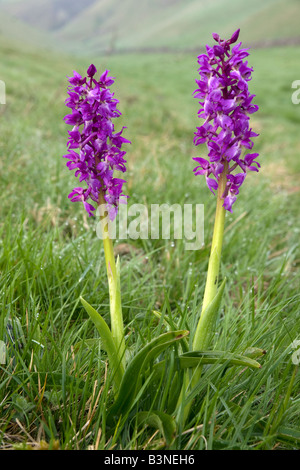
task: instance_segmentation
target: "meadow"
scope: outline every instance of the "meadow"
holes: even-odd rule
[[[165,329],[165,325],[152,312],[159,311],[183,327],[193,328],[193,319],[201,307],[215,210],[215,200],[200,176],[194,177],[192,158],[206,150],[193,146],[193,134],[199,122],[197,117],[198,103],[192,96],[197,76],[196,56],[191,54],[129,54],[76,59],[58,54],[22,51],[3,41],[0,49],[1,79],[6,83],[6,105],[0,105],[0,214],[0,339],[7,343],[6,362],[0,365],[0,448],[121,449],[165,449],[167,444],[160,431],[137,423],[133,415],[111,435],[106,432],[103,419],[110,396],[111,385],[105,353],[101,350],[99,341],[90,348],[83,345],[99,335],[78,300],[81,294],[109,321],[109,300],[102,242],[95,235],[96,221],[87,217],[80,204],[70,202],[66,196],[77,183],[62,157],[66,153],[67,127],[64,123],[67,78],[75,70],[84,73],[91,61],[101,70],[108,68],[116,80],[113,88],[120,103],[121,117],[117,126],[127,126],[125,136],[133,142],[127,149],[128,165],[126,191],[130,204],[178,203],[205,204],[205,245],[198,251],[186,251],[181,240],[119,240],[115,246],[121,257],[121,285],[126,338],[132,354]],[[299,375],[293,342],[299,339],[299,236],[300,106],[292,103],[292,82],[300,78],[300,47],[252,50],[249,62],[255,69],[250,87],[261,110],[253,117],[252,126],[260,135],[255,141],[255,151],[260,152],[261,172],[248,175],[232,214],[226,217],[221,273],[228,280],[215,335],[214,349],[241,353],[251,346],[263,349],[267,352],[259,361],[262,367],[258,370],[217,364],[207,367],[197,390],[195,418],[178,428],[171,449],[297,449],[300,441],[299,412]],[[156,407],[164,408],[163,383],[156,397]],[[139,398],[143,406],[149,399],[146,393]]]

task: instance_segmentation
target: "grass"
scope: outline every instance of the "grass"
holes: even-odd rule
[[[0,448],[121,449],[159,449],[167,447],[162,434],[155,429],[138,425],[133,413],[111,436],[105,426],[105,410],[111,401],[111,380],[105,354],[97,343],[89,350],[80,341],[99,337],[78,300],[81,294],[109,321],[109,302],[103,248],[95,233],[96,222],[87,218],[80,205],[70,203],[66,196],[76,183],[61,157],[65,152],[67,130],[62,120],[65,113],[66,77],[75,69],[83,72],[90,61],[109,69],[116,78],[115,89],[123,115],[118,126],[127,125],[126,136],[133,141],[128,148],[127,190],[130,203],[203,203],[205,208],[205,246],[199,251],[186,251],[181,240],[121,240],[115,245],[121,254],[121,277],[126,339],[132,355],[165,329],[152,312],[155,308],[192,332],[203,294],[215,206],[215,201],[200,177],[194,178],[192,157],[202,153],[192,143],[198,105],[191,97],[197,66],[194,56],[186,55],[128,55],[101,59],[94,57],[82,60],[48,54],[23,53],[3,42],[0,54],[2,79],[6,82],[7,104],[0,106],[1,137],[0,144],[1,217],[0,224],[0,338],[7,343],[7,361],[0,367]],[[239,353],[251,346],[266,350],[259,370],[215,364],[206,368],[198,388],[193,418],[177,430],[173,447],[179,449],[299,449],[299,370],[292,360],[292,342],[299,339],[299,178],[299,108],[291,103],[291,83],[299,77],[299,47],[253,51],[250,62],[256,68],[251,88],[261,109],[253,120],[253,127],[261,134],[254,146],[261,155],[262,171],[248,177],[232,215],[227,216],[221,272],[228,281],[215,336],[214,348]],[[155,397],[146,393],[140,396],[141,409],[166,409],[163,381],[157,388]],[[174,354],[171,350],[167,358],[172,365]],[[128,254],[128,245],[135,248],[134,254]]]

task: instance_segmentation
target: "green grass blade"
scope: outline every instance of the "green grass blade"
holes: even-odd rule
[[[300,444],[300,430],[285,426],[282,426],[278,428],[277,432],[277,436],[280,438],[296,442],[298,444]]]

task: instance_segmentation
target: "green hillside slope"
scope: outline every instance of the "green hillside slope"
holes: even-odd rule
[[[42,31],[55,44],[69,51],[83,53],[133,49],[179,49],[196,48],[208,41],[212,31],[217,31],[225,37],[238,27],[242,28],[244,41],[251,43],[256,42],[288,41],[292,38],[300,38],[299,22],[300,14],[300,2],[296,0],[219,0],[138,0],[88,0],[84,2],[77,0],[30,0],[23,2],[16,0],[1,0],[0,10],[16,18],[28,27]]]

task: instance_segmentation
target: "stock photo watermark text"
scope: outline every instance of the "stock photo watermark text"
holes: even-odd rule
[[[0,81],[0,104],[6,104],[6,89],[5,82],[1,80]]]
[[[118,218],[111,221],[106,211],[106,205],[100,205],[97,210],[97,216],[101,219],[97,225],[96,230],[98,238],[102,239],[104,235],[101,226],[108,223],[109,229],[109,238],[114,239],[124,240],[131,239],[133,240],[142,239],[184,240],[184,245],[186,250],[198,250],[204,245],[204,204],[184,204],[183,206],[179,204],[153,204],[149,207],[142,204],[133,204],[129,206],[125,204],[120,204],[118,214]]]
[[[298,105],[300,102],[300,80],[295,80],[294,82],[293,80],[291,87],[297,90],[292,93],[291,100],[293,104]]]

